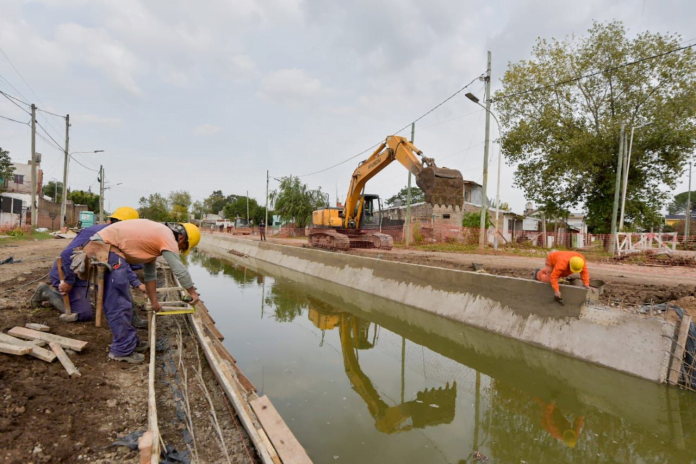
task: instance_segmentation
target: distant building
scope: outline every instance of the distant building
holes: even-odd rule
[[[27,164],[17,163],[12,163],[14,170],[13,176],[7,179],[0,179],[0,191],[22,194],[31,194],[32,192],[31,172],[32,164],[30,159]],[[37,179],[35,191],[41,197],[42,182],[43,178],[43,170],[40,169],[41,155],[37,153]]]
[[[669,215],[665,215],[665,225],[674,227],[675,226],[686,219],[686,214],[671,215],[667,214]],[[691,211],[691,221],[696,221],[696,211]]]

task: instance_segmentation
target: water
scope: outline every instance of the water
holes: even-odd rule
[[[478,463],[474,453],[479,452],[491,462],[696,462],[696,402],[693,394],[647,382],[573,360],[458,324],[406,307],[263,263],[245,259],[246,267],[199,253],[192,255],[189,267],[195,282],[239,366],[262,394],[267,394],[315,463]]]

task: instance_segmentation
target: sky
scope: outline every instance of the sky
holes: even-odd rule
[[[264,204],[268,169],[272,191],[282,176],[296,175],[311,188],[319,188],[344,200],[352,172],[370,152],[323,172],[309,175],[359,154],[430,110],[470,81],[475,82],[467,89],[483,100],[484,83],[474,79],[486,72],[486,51],[492,51],[492,90],[497,90],[508,63],[528,59],[536,37],[561,39],[571,34],[583,35],[594,21],[622,20],[631,37],[642,31],[680,33],[684,40],[696,38],[696,2],[685,0],[493,0],[487,3],[464,0],[195,0],[120,0],[116,1],[72,0],[28,1],[0,0],[0,90],[58,115],[70,114],[70,152],[104,152],[75,154],[69,170],[69,188],[98,191],[97,170],[103,164],[107,186],[105,204],[107,211],[123,205],[137,207],[140,196],[186,189],[198,201],[217,189],[226,194],[248,194]],[[440,165],[460,170],[467,180],[482,182],[485,113],[461,94],[416,123],[415,145]],[[62,179],[62,151],[51,140],[64,144],[65,120],[39,111],[37,149],[43,156],[44,180]],[[27,162],[31,151],[29,126],[0,118],[0,144],[16,162]],[[407,171],[395,162],[367,184],[369,192],[389,197],[407,184]],[[514,166],[502,165],[500,197],[519,213],[526,203],[523,192],[513,187]],[[5,98],[0,98],[0,115],[27,123],[29,116]],[[495,197],[499,149],[492,143],[488,197]],[[677,191],[686,190],[687,175],[683,175]],[[499,133],[492,120],[492,140]]]

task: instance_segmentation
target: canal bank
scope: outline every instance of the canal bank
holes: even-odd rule
[[[362,292],[401,304],[578,359],[659,383],[665,383],[669,371],[676,325],[663,319],[642,317],[593,304],[584,289],[566,286],[563,290],[566,306],[558,306],[546,285],[529,280],[395,262],[304,248],[300,248],[216,235],[204,235],[200,245],[202,250],[248,257],[343,286],[356,296]]]
[[[225,261],[206,253],[192,256],[190,269],[216,319],[229,350],[236,353],[239,366],[272,401],[315,462],[468,462],[476,450],[498,462],[626,462],[647,461],[690,462],[696,445],[692,432],[694,403],[688,393],[578,361],[387,300],[365,294],[357,297],[342,286],[247,257],[237,257],[224,252]],[[558,439],[554,430],[576,438]]]

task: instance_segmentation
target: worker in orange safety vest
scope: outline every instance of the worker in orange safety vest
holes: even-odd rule
[[[559,286],[559,279],[578,273],[580,274],[584,287],[590,289],[590,278],[589,271],[586,265],[586,261],[583,255],[579,253],[571,251],[553,251],[547,255],[545,268],[534,271],[534,278],[539,281],[551,284],[556,300],[562,303],[563,302]]]

